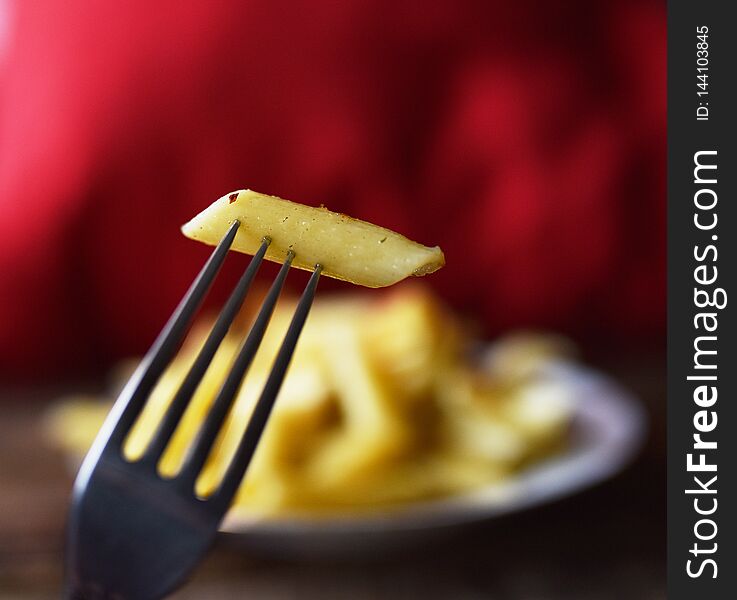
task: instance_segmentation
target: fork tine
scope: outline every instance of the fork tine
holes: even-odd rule
[[[209,258],[140,364],[117,400],[104,426],[104,430],[112,429],[106,437],[103,433],[99,438],[106,441],[108,448],[119,448],[128,432],[140,413],[150,393],[177,350],[197,311],[220,269],[241,223],[236,219]]]
[[[189,486],[193,485],[208,455],[241,385],[243,379],[260,345],[278,299],[295,253],[290,251],[268,293],[245,341],[241,347],[222,386],[219,391],[194,442],[189,451],[180,472],[180,476],[185,484]]]
[[[223,308],[199,353],[173,398],[141,460],[149,463],[155,466],[168,443],[220,345],[242,305],[255,275],[261,264],[271,240],[265,237],[261,246],[250,262]]]
[[[265,385],[230,464],[219,487],[210,499],[224,512],[230,504],[241,482],[258,444],[281,386],[298,340],[312,304],[322,268],[318,263],[301,297]]]

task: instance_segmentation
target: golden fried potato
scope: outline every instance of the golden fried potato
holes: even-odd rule
[[[443,253],[439,247],[426,247],[390,230],[331,211],[323,207],[316,208],[247,190],[240,190],[223,196],[182,227],[185,236],[215,246],[235,220],[241,223],[231,249],[253,255],[261,246],[264,236],[272,240],[265,257],[281,264],[290,250],[294,252],[293,267],[312,271],[318,263],[322,266],[324,275],[372,288],[388,286],[410,276],[422,276],[438,270],[445,262]]]
[[[491,354],[495,360],[482,369],[470,364],[464,351],[468,341],[451,313],[422,286],[404,285],[376,301],[364,295],[316,298],[268,424],[232,509],[246,515],[279,516],[287,514],[328,515],[336,511],[359,511],[455,494],[509,478],[526,464],[552,454],[565,443],[572,413],[569,390],[565,384],[539,377],[545,362],[557,358],[554,342],[531,335],[499,341]],[[297,300],[287,298],[278,303],[261,345],[197,483],[197,492],[205,497],[217,487],[240,440],[292,316]],[[229,332],[189,405],[158,468],[165,475],[175,475],[210,406],[250,325],[253,312],[246,309]],[[140,457],[205,338],[211,324],[202,323],[192,331],[180,353],[160,379],[124,447],[128,458]],[[50,418],[53,435],[63,446],[80,454],[86,451],[104,417],[103,404],[76,399],[54,410]]]

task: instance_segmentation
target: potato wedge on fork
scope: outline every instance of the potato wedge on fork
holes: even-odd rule
[[[182,227],[185,237],[216,246],[235,219],[242,223],[231,249],[253,255],[259,248],[265,236],[272,240],[264,258],[281,263],[291,249],[295,254],[292,266],[312,271],[317,263],[323,266],[322,275],[373,288],[389,286],[410,276],[422,276],[436,271],[446,263],[440,247],[426,247],[390,230],[320,207],[307,206],[249,190],[239,190],[223,196]]]

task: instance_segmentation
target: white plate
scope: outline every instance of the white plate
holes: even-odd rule
[[[646,430],[646,417],[641,405],[628,393],[604,375],[577,365],[555,364],[546,368],[545,376],[564,382],[573,390],[574,416],[570,446],[564,453],[535,464],[502,484],[495,484],[458,496],[413,504],[387,512],[308,519],[249,519],[239,515],[226,518],[221,529],[226,539],[255,553],[291,557],[342,556],[377,552],[411,544],[443,533],[457,526],[490,519],[525,510],[575,493],[613,476],[631,460],[643,442]]]

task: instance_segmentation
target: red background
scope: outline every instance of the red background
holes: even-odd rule
[[[591,348],[608,349],[662,343],[665,317],[665,6],[663,2],[399,1],[143,1],[46,0],[37,2],[7,2],[0,30],[0,372],[6,377],[43,377],[97,368],[147,347],[210,251],[181,237],[178,226],[221,194],[244,187],[340,211],[396,229],[414,239],[444,248],[448,266],[426,280],[458,309],[480,320],[488,336],[519,326],[543,326],[569,333]],[[231,279],[246,261],[239,256],[227,270]],[[323,288],[346,289],[345,283],[322,282]]]

